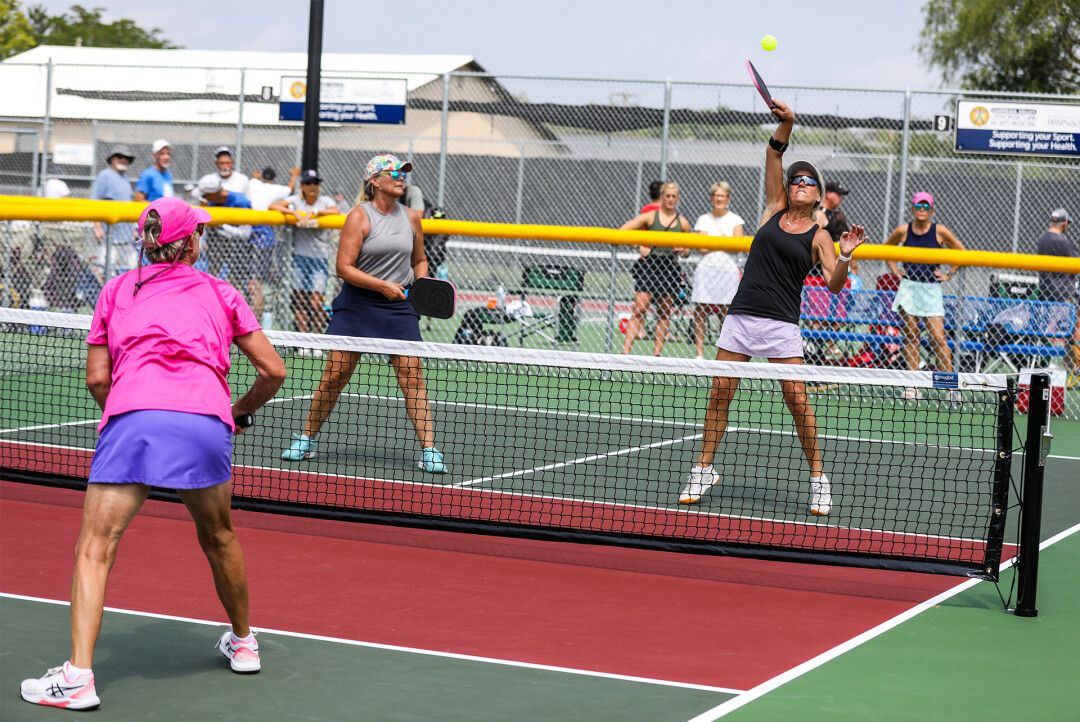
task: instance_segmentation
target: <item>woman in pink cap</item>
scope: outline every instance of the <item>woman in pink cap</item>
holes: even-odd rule
[[[259,649],[249,626],[248,588],[243,555],[230,519],[232,435],[254,424],[253,414],[277,392],[285,377],[285,368],[242,296],[230,284],[191,268],[199,254],[199,239],[211,214],[167,196],[148,205],[138,221],[143,251],[150,263],[108,281],[99,296],[89,331],[86,370],[87,387],[103,411],[84,504],[71,590],[71,658],[61,666],[49,670],[42,678],[23,680],[20,694],[28,702],[71,709],[89,709],[99,706],[91,665],[102,622],[106,585],[120,538],[154,486],[175,489],[194,520],[199,541],[211,567],[216,590],[232,625],[217,642],[234,672],[249,673],[260,671]],[[232,405],[227,379],[230,345],[234,342],[254,366],[258,376],[250,389]]]
[[[406,298],[404,289],[428,273],[420,214],[398,202],[405,191],[405,181],[413,166],[387,153],[370,159],[365,170],[365,179],[354,208],[349,212],[340,237],[336,266],[337,274],[345,283],[332,305],[333,315],[326,332],[330,335],[420,341],[419,316]],[[442,474],[448,472],[443,455],[435,445],[434,425],[419,358],[392,354],[390,360],[405,401],[405,409],[421,447],[417,468],[429,473]],[[281,458],[297,462],[315,455],[316,436],[334,408],[358,361],[359,353],[334,349],[329,352],[319,385],[313,397],[303,431],[297,434]]]
[[[920,366],[920,319],[924,323],[931,339],[932,350],[936,356],[938,370],[952,372],[951,354],[944,331],[944,308],[941,284],[951,279],[959,267],[952,263],[947,271],[942,271],[938,264],[904,263],[903,269],[892,259],[888,264],[893,273],[902,278],[891,309],[900,313],[903,327],[905,359],[909,370],[918,370]],[[938,249],[944,247],[956,250],[966,250],[964,246],[945,225],[932,222],[934,200],[930,193],[918,192],[912,199],[913,222],[897,227],[885,242],[886,245],[901,245],[908,248]],[[908,388],[903,396],[909,399],[918,398],[919,392],[917,388]]]

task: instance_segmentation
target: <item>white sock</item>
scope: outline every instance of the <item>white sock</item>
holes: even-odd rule
[[[823,473],[816,476],[811,473],[810,479],[811,483],[829,483],[827,478]]]
[[[713,466],[714,465],[710,464],[706,466],[702,466],[698,465],[698,467],[702,472],[707,471],[712,472],[713,470]]]
[[[66,661],[64,665],[63,672],[66,681],[72,683],[79,679],[82,676],[88,674],[92,674],[92,669],[86,669],[77,667],[71,664],[70,661]]]
[[[231,640],[234,646],[238,644],[251,643],[254,639],[254,633],[249,630],[249,635],[243,638],[238,637],[235,633],[231,633]]]

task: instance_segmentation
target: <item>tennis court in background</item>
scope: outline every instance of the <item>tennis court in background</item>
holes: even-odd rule
[[[972,584],[949,576],[744,559],[451,532],[243,511],[236,512],[252,581],[253,615],[267,663],[253,680],[232,675],[212,647],[223,616],[182,506],[154,499],[130,528],[110,584],[106,624],[95,669],[109,719],[208,716],[242,699],[237,718],[268,718],[703,720],[728,712],[758,720],[754,710],[794,705],[890,719],[933,718],[938,707],[866,707],[904,688],[903,675],[880,676],[895,651],[941,643],[942,633],[905,633],[944,613],[964,650],[986,644],[973,664],[942,668],[953,647],[910,666],[929,698],[973,686],[956,671],[998,662],[997,675],[1021,676],[1038,690],[1059,673],[1016,671],[1016,660],[1039,657],[1058,671],[1076,667],[1068,640],[1078,624],[1067,597],[1080,589],[1053,546],[1040,576],[1040,618],[1028,621],[1005,614],[993,586]],[[288,351],[291,379],[252,431],[236,440],[237,480],[257,499],[408,515],[440,511],[459,518],[583,532],[649,533],[684,542],[723,528],[726,539],[752,543],[763,534],[815,552],[863,551],[867,538],[882,555],[912,553],[971,566],[986,553],[986,542],[963,512],[929,527],[926,521],[944,506],[983,508],[1000,432],[996,413],[969,396],[956,406],[938,389],[914,402],[896,398],[895,389],[862,394],[831,387],[816,395],[824,458],[837,486],[835,513],[824,519],[809,516],[804,458],[773,382],[744,381],[725,452],[740,462],[702,504],[687,509],[676,498],[699,442],[706,386],[671,384],[641,374],[545,372],[532,365],[520,375],[486,378],[491,368],[433,358],[427,367],[441,382],[432,389],[440,446],[448,452],[452,473],[437,478],[415,470],[415,443],[392,375],[381,358],[364,362],[320,438],[319,455],[301,465],[277,458],[302,423],[323,359]],[[0,620],[5,650],[0,666],[6,686],[55,664],[67,655],[66,597],[82,494],[76,490],[0,482]],[[82,474],[92,452],[97,416],[82,383],[82,338],[45,332],[49,353],[7,357],[0,383],[8,402],[0,450],[71,476]],[[1076,422],[1054,422],[1055,446],[1047,463],[1044,539],[1080,524],[1080,434]],[[4,719],[37,719],[54,712],[22,703],[13,693],[0,695]],[[828,671],[885,644],[878,661],[862,659],[862,687]],[[1048,711],[1072,709],[1071,691],[1040,696]],[[925,608],[926,612],[861,646],[853,643]],[[1002,548],[1007,559],[1015,542],[1012,511]],[[994,697],[994,710],[1008,710],[1014,696],[1005,691]],[[765,422],[749,426],[740,420],[752,410]],[[1023,416],[1010,434],[1023,438]]]

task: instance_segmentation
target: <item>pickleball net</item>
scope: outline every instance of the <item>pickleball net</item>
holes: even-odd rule
[[[934,388],[931,373],[596,355],[540,350],[385,341],[268,331],[290,375],[276,398],[257,414],[255,426],[234,440],[234,503],[242,508],[333,518],[688,551],[953,574],[996,579],[1002,554],[1012,476],[1014,379],[1002,375],[958,374],[955,389]],[[89,317],[0,309],[0,389],[5,400],[0,421],[0,466],[6,478],[74,484],[87,477],[100,413],[84,387],[85,337]],[[715,464],[720,480],[694,505],[678,502],[698,453],[710,387],[716,375],[741,378]],[[812,516],[808,466],[778,380],[804,383],[815,414],[824,470],[831,483],[832,506],[828,516]],[[298,462],[280,458],[303,427],[323,370],[334,350],[355,354],[356,368],[328,420],[315,438],[314,456]],[[390,357],[418,358],[427,391],[437,447],[444,455],[448,473],[435,475],[417,467],[422,453]],[[229,379],[235,394],[249,388],[252,366],[235,350]]]

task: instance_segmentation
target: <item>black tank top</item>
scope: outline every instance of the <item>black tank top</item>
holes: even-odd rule
[[[919,236],[913,232],[912,225],[909,222],[905,239],[901,245],[905,247],[935,249],[942,248],[937,236],[936,223],[932,223],[927,233]],[[925,283],[940,283],[934,272],[939,266],[930,264],[904,262],[905,277],[910,280]]]
[[[766,221],[754,236],[741,281],[728,313],[773,319],[798,325],[800,313],[801,291],[806,277],[812,266],[812,246],[814,237],[819,227],[816,223],[806,232],[795,234],[785,232],[780,228],[779,218],[785,211],[780,211]]]

